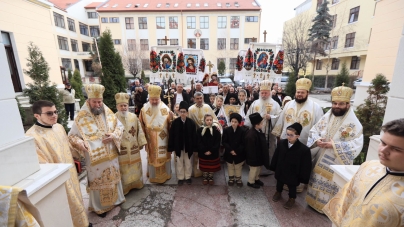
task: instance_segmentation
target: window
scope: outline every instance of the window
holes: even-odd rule
[[[132,17],[126,17],[125,20],[126,27],[127,31],[129,29],[134,29],[134,18]]]
[[[190,39],[187,39],[187,44],[188,48],[192,48],[196,49],[196,39],[194,38]]]
[[[127,41],[128,49],[129,51],[133,51],[136,50],[136,40],[134,39],[128,39]]]
[[[71,43],[72,51],[74,52],[78,52],[79,51],[78,44],[77,40],[71,39]]]
[[[138,20],[139,25],[139,29],[147,29],[147,17],[139,17]]]
[[[92,65],[92,60],[83,60],[84,66],[86,70],[86,72],[93,72]]]
[[[110,23],[119,23],[119,18],[117,17],[110,17],[109,20]]]
[[[221,16],[219,16],[218,19],[218,28],[226,28],[227,21],[227,17]]]
[[[98,18],[98,13],[96,12],[87,12],[88,18],[91,19]]]
[[[258,16],[246,16],[245,22],[258,22]]]
[[[82,42],[82,46],[83,52],[90,52],[91,50],[90,43],[88,43]]]
[[[337,49],[338,47],[338,36],[334,36],[333,38],[332,36],[331,43],[331,49]]]
[[[79,63],[77,59],[74,59],[74,61],[75,69],[80,70]]]
[[[55,26],[62,27],[60,28],[65,28],[64,16],[63,16],[59,14],[54,12],[54,13]]]
[[[170,45],[179,45],[178,39],[170,39]]]
[[[172,29],[178,29],[178,17],[169,17],[169,28]]]
[[[316,60],[316,70],[321,70],[322,68],[322,61],[320,60]]]
[[[255,42],[258,40],[255,38],[245,38],[244,41],[245,44],[249,44],[251,42]]]
[[[69,50],[68,41],[66,37],[58,36],[58,42],[60,51],[61,50]]]
[[[62,66],[66,68],[67,71],[69,69],[72,70],[72,66],[71,59],[62,58],[61,61],[62,59]]]
[[[338,70],[340,61],[338,58],[334,58],[332,59],[331,70]]]
[[[67,18],[68,25],[68,29],[71,31],[75,32],[75,23],[73,19]]]
[[[209,27],[209,17],[207,16],[201,16],[200,19],[200,29],[208,29]]]
[[[91,37],[99,37],[100,35],[99,27],[97,26],[90,26],[90,33]]]
[[[113,39],[114,46],[115,45],[120,45],[121,43],[121,39]]]
[[[157,45],[167,45],[167,43],[165,39],[157,39]]]
[[[238,16],[231,16],[230,25],[231,28],[239,28],[240,21],[240,17]]]
[[[156,17],[156,28],[159,29],[165,29],[165,17]]]
[[[217,45],[217,49],[220,50],[225,50],[226,48],[226,38],[218,38]]]
[[[356,56],[353,56],[351,60],[350,70],[351,69],[359,69],[360,63],[360,58]]]
[[[345,46],[345,48],[349,47],[353,47],[354,45],[355,36],[355,32],[351,33],[350,33],[346,35]]]
[[[142,66],[142,70],[150,70],[150,63],[149,59],[141,59]]]
[[[332,28],[335,28],[336,26],[337,18],[337,14],[331,16],[332,18]]]
[[[104,17],[102,17],[101,20],[102,23],[108,23],[108,18]]]
[[[229,70],[230,69],[236,69],[237,59],[238,58],[230,58]]]
[[[349,22],[347,23],[352,23],[358,21],[359,11],[360,10],[360,6],[353,8],[350,10]]]
[[[140,42],[141,50],[149,50],[149,48],[148,39],[140,39]]]
[[[200,49],[205,50],[209,50],[209,39],[207,38],[201,38],[200,41]]]
[[[82,23],[79,23],[80,30],[80,34],[88,36],[89,35],[88,32],[88,26]]]
[[[332,0],[332,4],[335,4],[339,2],[339,0]]]
[[[187,19],[187,29],[195,29],[196,27],[196,18],[193,16],[188,16]]]
[[[217,61],[217,66],[219,66],[219,63],[222,62],[226,63],[226,58],[218,58]]]
[[[230,38],[230,49],[233,50],[238,50],[239,48],[239,38]]]

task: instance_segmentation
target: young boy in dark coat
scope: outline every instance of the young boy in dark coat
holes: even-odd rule
[[[180,118],[178,116],[172,123],[169,134],[168,151],[175,152],[176,156],[176,172],[179,185],[182,185],[185,180],[188,185],[192,183],[191,177],[192,171],[192,156],[196,149],[197,139],[196,130],[196,125],[192,119],[188,118],[188,103],[184,101],[181,101],[179,107]]]
[[[199,159],[199,168],[203,173],[203,183],[204,185],[208,184],[212,185],[214,184],[213,177],[214,172],[220,171],[221,169],[219,154],[219,150],[221,141],[221,134],[218,128],[212,125],[213,123],[213,116],[209,114],[205,114],[204,119],[204,125],[197,130],[197,136],[198,138],[197,147]]]
[[[244,139],[245,129],[239,126],[242,120],[242,116],[237,113],[230,114],[230,119],[231,127],[228,127],[223,130],[222,140],[222,144],[225,148],[224,159],[227,163],[229,178],[228,185],[233,187],[235,180],[237,185],[240,187],[244,185],[243,184],[241,179],[242,167],[245,160],[244,145]]]
[[[276,191],[273,197],[273,201],[276,202],[280,199],[284,184],[288,185],[289,191],[289,200],[284,205],[284,209],[290,209],[294,205],[296,196],[296,187],[301,183],[308,184],[310,176],[312,163],[310,149],[298,139],[302,130],[302,125],[299,123],[295,123],[287,127],[287,139],[281,140],[276,149],[269,169],[275,171],[275,177],[277,180]]]
[[[247,132],[245,138],[245,143],[246,163],[250,166],[250,170],[249,175],[247,186],[252,187],[258,189],[265,184],[259,180],[259,176],[262,164],[269,170],[269,158],[268,145],[266,140],[265,135],[262,131],[263,123],[263,119],[259,113],[254,113],[248,116],[252,125],[252,126]]]

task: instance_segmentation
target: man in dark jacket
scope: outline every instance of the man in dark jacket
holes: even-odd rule
[[[281,193],[285,183],[289,189],[289,199],[284,206],[285,209],[290,209],[295,202],[296,194],[296,188],[300,183],[307,184],[309,181],[312,163],[310,149],[298,139],[302,130],[302,125],[299,123],[295,123],[287,127],[287,139],[281,140],[275,152],[269,169],[275,171],[275,178],[277,179],[276,192],[273,197],[273,201],[277,202],[281,197]]]
[[[191,184],[192,164],[191,158],[194,151],[196,151],[197,138],[196,133],[196,125],[193,120],[187,117],[188,113],[188,105],[185,101],[181,101],[179,108],[180,116],[173,121],[170,129],[168,145],[168,151],[175,152],[176,156],[176,169],[178,181],[178,185],[182,185],[185,179],[187,184]]]
[[[178,105],[181,101],[185,101],[189,106],[190,100],[188,93],[183,89],[183,84],[179,83],[178,85],[177,83],[177,88],[175,92],[173,93],[173,97],[171,99],[171,104],[170,108],[173,112],[174,111],[174,107],[178,102]],[[169,92],[168,90],[167,92]]]
[[[286,95],[282,92],[282,87],[278,86],[276,92],[276,94],[272,96],[272,99],[276,101],[280,106],[282,106],[282,102]]]
[[[259,180],[259,176],[262,164],[269,170],[269,159],[268,146],[266,140],[265,135],[262,131],[263,123],[263,119],[259,113],[254,113],[248,116],[252,126],[247,132],[245,138],[245,142],[246,162],[250,167],[249,176],[247,186],[252,187],[258,189],[265,184]]]

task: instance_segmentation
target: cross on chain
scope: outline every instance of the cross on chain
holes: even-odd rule
[[[209,63],[207,65],[209,68],[209,73],[211,73],[211,70],[214,65],[215,64],[210,63],[212,62],[210,60]]]
[[[161,39],[165,41],[165,45],[168,45],[167,41],[169,41],[171,40],[167,38],[167,37],[166,35],[164,39]]]
[[[88,123],[87,118],[84,118],[83,122],[84,121],[83,125],[82,123],[81,126],[86,127],[87,127],[87,128],[89,132],[93,132],[93,130],[90,125],[95,123],[93,122],[95,121],[91,121],[89,122]]]
[[[377,219],[380,215],[383,219],[384,221],[387,217],[386,215],[382,214],[383,210],[384,210],[383,207],[376,208],[376,206],[372,206],[371,210],[375,212],[375,215]]]
[[[266,42],[266,37],[267,33],[265,29],[263,33],[264,35],[264,42]]]

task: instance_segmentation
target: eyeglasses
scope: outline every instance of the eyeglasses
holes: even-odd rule
[[[294,137],[298,135],[296,135],[290,134],[286,134],[288,138],[289,137]]]
[[[53,112],[51,111],[43,113],[39,113],[41,114],[45,114],[50,117],[51,117],[55,114],[56,115],[58,115],[59,111],[58,113],[58,110],[54,111]]]
[[[187,111],[179,111],[179,112],[185,114],[183,113],[187,113]]]

